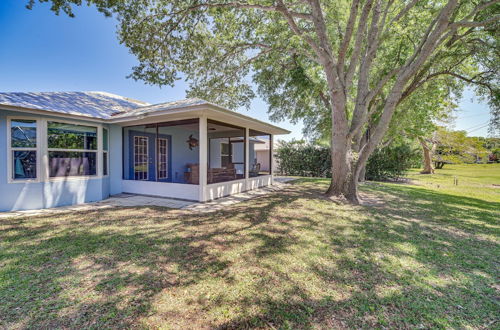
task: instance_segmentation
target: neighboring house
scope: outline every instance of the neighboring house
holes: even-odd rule
[[[255,148],[255,154],[254,163],[259,165],[261,171],[269,172],[270,168],[271,158],[270,139],[263,139],[260,143],[256,144],[255,145],[254,150]]]
[[[290,133],[289,131],[221,107],[203,100],[191,99],[154,105],[103,92],[46,92],[40,93],[0,93],[0,211],[44,208],[102,200],[113,194],[132,193],[199,201],[207,201],[228,195],[272,184],[273,180],[268,164],[263,162],[258,172],[252,164],[260,144],[272,145],[273,135]],[[272,152],[268,151],[268,161],[272,163]]]

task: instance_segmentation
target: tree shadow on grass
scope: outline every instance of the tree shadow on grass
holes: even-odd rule
[[[83,213],[2,220],[0,234],[0,326],[5,327],[39,328],[66,327],[157,327],[163,325],[182,328],[239,328],[260,327],[307,328],[317,326],[324,328],[356,327],[488,327],[495,319],[496,306],[494,285],[499,249],[497,242],[490,238],[498,234],[497,204],[438,193],[416,187],[375,185],[363,189],[388,199],[384,206],[370,207],[338,206],[323,198],[321,181],[310,183],[302,181],[280,192],[230,206],[225,210],[204,214],[150,207],[110,209]]]

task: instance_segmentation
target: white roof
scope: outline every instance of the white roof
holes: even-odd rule
[[[0,105],[10,106],[17,110],[31,109],[94,118],[107,121],[111,123],[136,121],[141,118],[149,116],[171,115],[176,112],[196,111],[202,108],[221,113],[226,117],[228,116],[252,123],[256,126],[265,128],[276,134],[288,134],[289,131],[262,121],[238,113],[201,99],[192,98],[178,101],[156,104],[152,104],[105,92],[13,92],[9,93],[3,92],[0,96]]]
[[[126,117],[139,116],[159,111],[165,111],[194,106],[203,105],[209,104],[210,103],[202,99],[192,98],[177,101],[162,103],[144,106],[137,108],[133,110],[124,112],[119,114],[113,115],[113,118],[122,118]]]
[[[0,104],[32,109],[44,110],[54,112],[104,119],[109,119],[113,114],[125,112],[141,107],[149,105],[148,103],[127,98],[114,94],[103,92],[15,92],[11,93],[0,93]]]

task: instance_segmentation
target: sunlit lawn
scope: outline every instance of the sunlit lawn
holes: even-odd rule
[[[0,328],[118,328],[128,327],[151,328],[312,328],[365,327],[420,328],[443,327],[498,328],[500,198],[499,189],[491,184],[500,184],[500,165],[479,166],[473,165],[470,171],[465,167],[448,166],[430,178],[413,173],[411,177],[417,185],[368,183],[362,187],[363,193],[373,201],[370,206],[337,205],[320,195],[328,183],[324,180],[300,180],[284,191],[231,206],[222,212],[204,214],[150,207],[111,209],[81,213],[0,220]],[[453,175],[459,176],[459,186],[453,186]]]
[[[412,170],[408,177],[417,181],[416,183],[431,189],[442,191],[460,196],[473,197],[495,202],[500,201],[500,164],[480,164],[458,165],[445,165],[443,169],[438,170],[432,175],[422,175],[418,174],[418,170]],[[457,185],[454,184],[454,178],[457,178]]]

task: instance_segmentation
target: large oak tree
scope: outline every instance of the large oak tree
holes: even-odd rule
[[[478,82],[486,77],[495,80],[495,68],[482,67],[475,58],[479,48],[494,49],[493,55],[498,57],[499,0],[213,0],[87,0],[107,14],[116,13],[119,23],[119,38],[139,60],[131,76],[156,85],[172,85],[182,74],[190,83],[189,93],[230,107],[248,106],[254,95],[253,85],[269,105],[272,118],[304,119],[308,127],[320,128],[326,125],[331,133],[332,165],[333,178],[327,194],[358,203],[358,177],[370,155],[384,138],[399,105],[432,80],[446,75],[469,82]],[[52,3],[52,10],[73,15],[71,4],[81,4],[82,0],[38,0]]]

